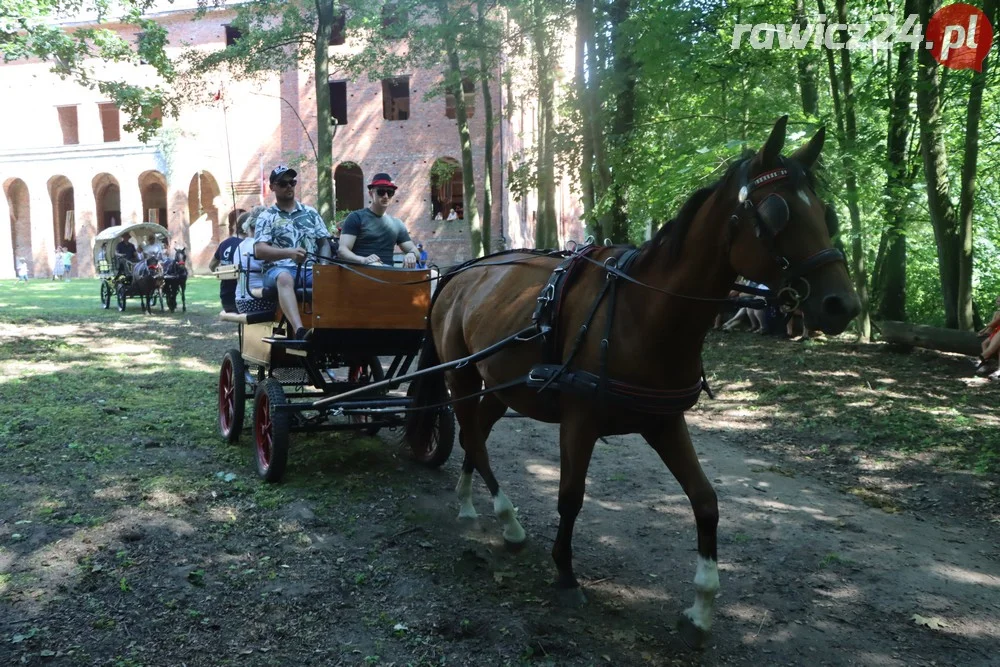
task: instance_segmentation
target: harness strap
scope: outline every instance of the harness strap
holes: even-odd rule
[[[539,364],[533,366],[526,379],[527,387],[541,387],[550,384],[553,377],[559,377],[555,382],[555,389],[598,399],[604,402],[613,402],[642,413],[666,415],[683,413],[696,403],[701,393],[708,386],[702,377],[697,383],[687,388],[662,390],[639,387],[615,380],[610,380],[586,371],[576,369],[567,371],[554,364]]]

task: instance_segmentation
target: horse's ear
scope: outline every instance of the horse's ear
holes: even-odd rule
[[[820,127],[811,140],[805,145],[795,151],[790,157],[807,170],[811,169],[816,162],[820,154],[824,144],[825,138],[825,127]]]
[[[782,149],[784,145],[788,116],[784,115],[777,120],[766,142],[760,151],[757,157],[763,167],[769,167],[777,164]]]

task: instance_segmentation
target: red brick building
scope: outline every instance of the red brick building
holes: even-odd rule
[[[0,136],[0,221],[9,218],[9,225],[0,224],[0,278],[14,278],[16,257],[26,257],[34,276],[49,276],[57,244],[75,251],[73,275],[93,276],[92,239],[102,228],[123,222],[156,221],[169,229],[172,245],[189,247],[196,271],[205,270],[217,244],[229,234],[237,214],[262,201],[273,202],[262,177],[279,163],[295,167],[300,173],[299,198],[315,206],[316,107],[311,63],[253,82],[230,80],[221,75],[207,83],[203,101],[183,107],[179,119],[166,119],[157,139],[146,145],[121,128],[125,118],[100,94],[49,73],[49,65],[35,60],[0,64],[0,124],[6,129]],[[389,212],[405,221],[414,239],[423,241],[432,260],[444,266],[471,256],[467,222],[434,219],[437,212],[445,219],[452,207],[463,214],[460,170],[450,178],[437,178],[436,162],[459,164],[460,150],[454,114],[445,97],[424,98],[425,93],[441,80],[440,72],[415,69],[381,81],[350,80],[339,74],[331,75],[332,111],[339,121],[333,144],[338,221],[367,202],[364,185],[378,171],[389,171],[400,188]],[[508,171],[534,139],[534,110],[530,100],[495,88],[492,105],[501,121],[495,131],[493,239],[496,247],[525,247],[533,244],[534,196],[516,201],[507,190]],[[195,0],[178,0],[149,15],[169,30],[169,55],[177,58],[186,48],[221,49],[238,36],[228,25],[236,13],[230,9],[215,10],[195,19]],[[559,194],[560,240],[581,239],[578,202],[567,179]],[[482,203],[483,117],[477,108],[470,119],[477,176],[477,198]],[[152,75],[147,66],[98,65],[108,75],[137,81]],[[103,24],[133,42],[138,36],[133,26]],[[330,46],[331,50],[356,48],[348,34],[344,44]],[[528,89],[517,85],[519,67],[514,69],[513,90]]]

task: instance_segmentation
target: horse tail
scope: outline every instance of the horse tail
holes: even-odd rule
[[[423,408],[446,402],[449,398],[443,371],[418,377],[410,383],[408,394],[413,400],[410,408]],[[409,444],[430,442],[436,418],[436,411],[430,410],[418,409],[409,413],[406,424],[404,438]],[[420,352],[418,371],[441,364],[435,343],[431,312],[449,276],[443,276],[439,279],[428,313],[428,324]]]

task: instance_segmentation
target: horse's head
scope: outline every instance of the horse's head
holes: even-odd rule
[[[175,251],[174,258],[174,263],[178,266],[185,266],[187,258],[186,248],[182,247],[178,247]]]
[[[855,291],[842,253],[833,247],[827,223],[827,206],[817,197],[813,184],[812,170],[820,154],[826,134],[821,128],[808,143],[788,157],[781,157],[788,116],[777,121],[767,141],[760,151],[738,164],[721,186],[723,199],[731,208],[729,261],[737,273],[755,281],[764,283],[775,292],[784,310],[802,310],[807,327],[835,334],[842,332],[860,311],[860,301]]]

